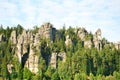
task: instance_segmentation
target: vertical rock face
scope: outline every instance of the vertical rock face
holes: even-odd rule
[[[64,52],[60,52],[59,54],[55,53],[52,53],[50,57],[50,64],[52,68],[57,68],[57,60],[58,58],[63,62],[67,61],[66,60],[66,53]]]
[[[31,43],[30,47],[30,51],[28,56],[27,57],[26,55],[27,59],[25,63],[25,67],[27,67],[31,72],[36,73],[38,72],[38,69],[39,57],[35,51],[33,47],[34,47]]]
[[[57,55],[57,53],[52,53],[51,56],[50,60],[50,64],[52,68],[56,68]]]
[[[12,31],[10,39],[12,43],[13,44],[17,44],[17,33],[15,29],[14,31]]]
[[[77,34],[79,38],[83,41],[84,41],[87,31],[86,32],[85,28],[81,28],[78,32]]]
[[[72,41],[69,36],[68,34],[66,37],[66,41],[65,42],[66,46],[71,46],[72,45]]]
[[[27,53],[28,53],[28,43],[29,45],[28,40],[28,36],[26,30],[23,30],[22,34],[18,36],[17,41],[18,41],[17,44],[16,48],[17,46],[17,48],[15,52],[17,57],[19,58],[20,64],[22,60],[22,56]]]
[[[49,40],[53,42],[55,40],[56,30],[57,29],[53,28],[52,24],[48,23],[43,24],[40,28],[39,27],[38,33],[33,34],[33,33],[29,31],[23,30],[21,34],[17,36],[16,31],[13,31],[11,34],[10,41],[11,39],[12,44],[16,44],[16,48],[15,53],[16,57],[18,58],[20,63],[22,63],[23,68],[24,67],[27,67],[31,72],[36,73],[38,72],[38,68],[39,58],[41,56],[37,56],[40,54],[40,39],[42,38],[51,39]],[[53,53],[51,56],[51,60],[50,62],[51,66],[52,66],[56,68],[56,62],[57,58],[55,56],[57,55]],[[2,37],[0,37],[0,40],[2,40]]]
[[[97,48],[99,50],[103,49],[102,48],[102,43],[101,30],[99,29],[95,32],[94,37],[93,39],[95,48]]]
[[[51,40],[52,41],[54,41],[55,37],[56,29],[52,27],[52,24],[48,23],[46,23],[42,25],[39,30],[39,35],[40,33],[41,37],[44,37]]]

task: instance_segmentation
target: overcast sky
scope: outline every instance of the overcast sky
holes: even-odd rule
[[[0,0],[0,24],[2,24],[6,29],[6,26],[10,26],[10,27],[18,25],[16,24],[21,24],[25,29],[33,28],[34,25],[38,25],[39,26],[44,23],[46,22],[50,22],[57,28],[62,28],[62,27],[65,23],[66,27],[70,26],[77,27],[75,26],[81,27],[85,27],[88,31],[92,31],[93,34],[99,27],[102,31],[102,36],[109,40],[110,41],[117,42],[115,41],[120,41],[120,4],[120,0]]]

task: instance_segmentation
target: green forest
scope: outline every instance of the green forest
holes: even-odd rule
[[[22,34],[25,29],[19,24],[18,26],[12,27],[3,28],[2,24],[0,27],[0,35],[2,35],[0,42],[0,80],[120,80],[120,49],[116,49],[114,44],[110,44],[110,42],[104,38],[101,39],[101,49],[97,49],[94,44],[90,48],[86,46],[85,47],[83,42],[89,40],[91,40],[93,43],[94,34],[91,32],[86,32],[85,36],[83,41],[82,39],[78,37],[77,32],[76,34],[75,30],[79,31],[81,28],[74,28],[70,26],[67,30],[65,26],[61,29],[56,30],[54,37],[55,37],[53,41],[51,43],[51,40],[44,37],[40,38],[39,42],[40,43],[36,45],[39,47],[33,47],[34,49],[35,55],[39,56],[38,63],[38,71],[35,73],[31,72],[31,70],[29,68],[25,67],[26,62],[24,62],[24,57],[22,58],[23,60],[20,64],[18,57],[15,56],[16,54],[15,50],[17,45],[16,44],[12,44],[11,37],[11,33],[14,31],[16,31],[16,36],[18,36],[22,35]],[[57,57],[55,67],[52,67],[48,59],[52,53],[57,53],[55,54],[60,55],[61,52],[65,53],[66,57],[64,62],[61,57]],[[27,31],[25,32],[30,32],[35,35],[39,32],[39,28],[40,27],[36,26],[32,29],[25,30]],[[71,40],[72,44],[71,44],[66,45],[65,43],[67,34]],[[8,69],[8,64],[12,64],[13,65],[11,71],[11,73]],[[27,47],[28,53],[30,50],[29,45],[28,43]]]

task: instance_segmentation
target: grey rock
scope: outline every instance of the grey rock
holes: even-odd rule
[[[12,43],[13,44],[17,44],[17,33],[15,29],[14,31],[12,31],[10,39]]]
[[[81,28],[80,31],[79,29],[77,34],[79,38],[83,41],[85,40],[85,35],[86,37],[87,32],[85,28]]]
[[[94,44],[95,48],[97,48],[99,50],[103,49],[102,48],[102,43],[101,30],[99,28],[95,33],[93,39]]]
[[[57,55],[57,53],[52,53],[50,59],[50,64],[52,68],[56,68]]]

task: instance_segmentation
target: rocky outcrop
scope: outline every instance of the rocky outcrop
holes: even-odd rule
[[[85,35],[86,37],[87,32],[85,28],[80,28],[82,29],[79,29],[77,34],[79,38],[83,41],[85,40]]]
[[[60,61],[65,62],[66,60],[66,53],[65,52],[55,53],[55,52],[51,54],[50,59],[50,64],[52,68],[57,68],[58,63],[57,65],[57,59],[60,59]]]
[[[13,44],[17,44],[17,33],[15,29],[14,31],[12,31],[10,39],[12,43]]]
[[[55,39],[56,30],[57,29],[53,28],[53,25],[49,23],[46,23],[42,25],[39,29],[39,33],[41,36],[42,37],[47,38],[45,39],[50,39],[52,41],[56,40]]]
[[[40,61],[39,62],[40,57],[43,57],[45,60],[46,65],[51,65],[52,68],[57,68],[57,59],[59,59],[63,62],[67,61],[66,60],[66,54],[63,50],[63,52],[58,52],[60,53],[53,52],[50,50],[48,54],[47,51],[41,51],[43,50],[47,50],[46,48],[47,45],[47,48],[48,48],[50,44],[53,44],[51,43],[50,42],[48,46],[48,44],[46,40],[46,45],[41,48],[41,38],[42,40],[47,39],[49,43],[49,40],[50,41],[54,43],[56,36],[56,34],[58,34],[57,36],[59,37],[58,39],[60,38],[62,33],[58,33],[60,32],[56,30],[51,23],[46,23],[44,24],[39,28],[38,32],[34,33],[35,32],[23,30],[21,34],[17,35],[16,31],[14,30],[11,34],[11,35],[10,39],[12,44],[15,44],[15,54],[17,58],[18,58],[20,63],[22,63],[22,67],[27,67],[31,72],[36,73],[38,72],[38,65]],[[78,28],[74,30],[75,35],[79,36],[77,37],[79,38],[76,38],[81,40],[81,45],[82,43],[83,47],[92,48],[92,46],[93,46],[99,50],[103,49],[102,48],[102,43],[101,30],[99,29],[95,32],[94,37],[91,33],[90,35],[85,28]],[[67,35],[66,37],[65,44],[68,48],[69,45],[71,47],[73,44],[72,40],[73,41],[70,36],[72,35]],[[3,41],[4,39],[4,35],[0,35],[0,41]],[[118,50],[120,48],[120,44],[117,44],[115,45]],[[91,37],[89,38],[85,39],[87,38],[85,37]],[[9,68],[10,70],[10,65],[8,66]]]
[[[52,53],[50,59],[50,64],[52,68],[56,68],[56,63],[57,65],[56,61],[57,63],[57,53]]]
[[[65,42],[66,46],[71,46],[72,45],[72,41],[70,37],[69,36],[68,34],[66,37],[66,41]]]
[[[30,51],[28,57],[26,54],[27,60],[24,65],[26,66],[24,67],[27,67],[31,72],[36,73],[38,72],[38,69],[39,57],[37,54],[37,51],[36,53],[32,44],[30,46]],[[38,54],[40,54],[39,52]]]
[[[91,40],[86,40],[88,41],[84,41],[84,46],[88,48],[92,48],[93,44]]]
[[[13,31],[11,34],[10,41],[11,39],[12,44],[16,44],[15,54],[17,58],[18,58],[20,63],[22,63],[23,68],[24,67],[27,67],[31,72],[35,73],[39,72],[38,71],[39,56],[38,56],[40,53],[40,42],[41,38],[51,39],[49,40],[53,42],[55,40],[56,30],[57,29],[53,28],[53,25],[49,23],[46,23],[44,24],[39,28],[38,32],[34,34],[30,31],[23,30],[21,34],[17,36],[16,31]],[[50,63],[53,67],[57,67],[55,65],[57,63],[53,63],[54,60],[53,57],[54,59],[54,54],[53,56],[54,52],[51,56],[51,60]],[[51,64],[55,64],[54,65],[53,65]]]
[[[99,28],[95,33],[93,39],[94,44],[95,48],[97,48],[99,50],[103,49],[102,48],[102,43],[101,30]]]

